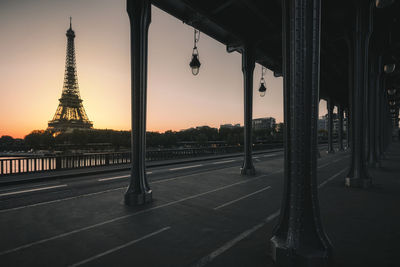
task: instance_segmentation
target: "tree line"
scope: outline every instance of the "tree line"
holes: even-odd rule
[[[129,148],[131,144],[131,135],[130,131],[119,131],[104,129],[80,130],[76,129],[70,132],[52,132],[48,130],[35,130],[21,139],[14,139],[9,136],[4,136],[0,137],[0,151],[11,151],[47,149],[50,150],[66,150],[72,148],[100,148],[116,150]],[[214,145],[242,145],[244,136],[243,127],[223,128],[219,129],[205,126],[176,131],[167,131],[163,133],[157,132],[146,132],[146,146],[150,149],[172,148],[185,147],[185,146],[198,147]],[[283,124],[278,124],[275,128],[259,129],[253,129],[253,143],[261,143],[282,142],[283,138]]]

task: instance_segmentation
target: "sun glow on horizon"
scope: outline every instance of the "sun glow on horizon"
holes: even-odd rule
[[[48,121],[53,118],[61,95],[64,76],[66,41],[65,33],[69,26],[69,17],[73,16],[73,28],[76,34],[75,43],[78,83],[85,110],[95,129],[131,130],[130,50],[129,21],[126,12],[126,0],[110,1],[103,0],[69,1],[56,0],[18,1],[5,0],[0,2],[0,33],[6,37],[0,44],[0,49],[5,52],[0,71],[3,75],[0,81],[0,136],[5,135],[21,138],[33,131],[46,129]],[[152,6],[152,21],[149,32],[147,118],[147,131],[164,132],[168,130],[177,131],[193,127],[206,125],[216,128],[225,123],[243,124],[243,78],[241,68],[241,56],[237,53],[227,53],[225,46],[202,33],[198,45],[202,65],[199,75],[193,76],[189,67],[193,45],[193,28]],[[269,69],[265,75],[267,92],[264,98],[259,97],[258,88],[261,75],[261,68],[257,63],[254,73],[254,90],[253,117],[275,117],[277,122],[283,121],[282,78],[275,78]]]

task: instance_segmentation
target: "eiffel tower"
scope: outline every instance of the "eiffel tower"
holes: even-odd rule
[[[74,129],[89,129],[93,127],[93,123],[89,120],[82,103],[82,100],[80,96],[77,77],[75,53],[74,42],[75,34],[72,29],[71,16],[70,19],[70,28],[66,31],[67,41],[66,62],[64,80],[62,95],[59,100],[59,104],[53,119],[48,124],[48,129],[56,132],[61,131],[71,131]]]

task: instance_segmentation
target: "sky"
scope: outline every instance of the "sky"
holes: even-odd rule
[[[97,129],[130,130],[130,51],[129,20],[126,11],[126,0],[0,0],[0,51],[2,59],[0,65],[0,135],[10,135],[16,138],[22,138],[33,130],[47,128],[48,121],[52,119],[58,105],[63,83],[66,51],[66,31],[69,27],[69,17],[72,16],[72,27],[76,34],[75,43],[78,79],[80,92],[87,115]],[[179,130],[204,125],[215,127],[227,123],[243,123],[243,77],[241,69],[241,55],[237,52],[227,53],[224,45],[202,33],[198,45],[201,64],[200,72],[197,76],[193,76],[189,67],[193,45],[193,28],[153,6],[152,11],[152,20],[149,30],[147,118],[147,131]],[[267,92],[265,97],[260,97],[258,91],[261,74],[261,66],[256,64],[254,75],[253,106],[253,118],[274,117],[279,122],[283,121],[283,101],[282,78],[275,78],[271,71],[267,70],[266,77]],[[326,114],[326,102],[321,100],[320,114]]]

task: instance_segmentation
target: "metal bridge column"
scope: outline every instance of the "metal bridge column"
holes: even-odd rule
[[[245,45],[242,50],[242,69],[244,80],[244,161],[241,170],[241,175],[255,175],[255,169],[252,160],[252,119],[253,97],[253,75],[255,64],[255,58],[253,46]]]
[[[280,218],[271,240],[272,256],[278,266],[326,266],[330,258],[330,243],[323,230],[321,225],[317,192],[317,158],[316,154],[319,88],[320,52],[320,28],[321,24],[320,15],[320,0],[284,0],[282,4],[283,18],[283,56],[284,90],[284,115],[285,127],[284,136],[285,140],[284,151],[284,187]]]
[[[343,151],[344,150],[343,139],[343,110],[342,105],[338,105],[338,137],[339,147],[339,151]]]
[[[368,99],[369,105],[369,137],[368,156],[367,160],[370,167],[377,167],[379,163],[378,156],[377,148],[378,138],[378,120],[377,116],[378,112],[379,92],[380,88],[380,76],[382,75],[381,66],[381,56],[373,55],[374,58],[371,59],[371,69],[370,82],[368,91],[369,95]]]
[[[151,4],[149,0],[127,0],[127,10],[130,22],[131,50],[131,119],[132,126],[131,141],[132,154],[130,183],[125,195],[125,204],[130,205],[140,205],[152,201],[152,192],[147,181],[145,170],[145,154],[146,146],[145,142],[146,132],[146,106],[147,76],[148,33],[149,25],[151,21]]]
[[[386,136],[385,135],[385,129],[384,131],[385,125],[385,105],[388,103],[385,103],[385,98],[386,92],[385,87],[386,89],[386,84],[385,75],[383,74],[382,76],[380,92],[380,97],[379,101],[380,105],[379,112],[379,131],[380,135],[379,140],[380,141],[379,148],[380,146],[379,153],[380,151],[379,158],[380,160],[384,160],[386,157],[384,151],[385,153],[385,144],[384,146]]]
[[[345,110],[346,118],[346,150],[350,148],[350,139],[351,141],[350,135],[351,137],[350,132],[351,129],[350,124],[350,115],[348,106]]]
[[[352,113],[351,111],[352,118],[351,122],[352,130],[351,153],[351,163],[349,172],[344,180],[347,187],[369,187],[371,184],[371,178],[366,168],[365,153],[365,123],[366,119],[364,106],[366,98],[368,79],[368,51],[369,41],[372,30],[372,11],[375,6],[371,1],[356,1],[354,28],[350,44],[352,59],[354,63],[353,72],[353,83],[351,103]]]
[[[334,153],[333,140],[333,111],[334,107],[333,103],[331,99],[328,99],[327,101],[328,119],[328,153]]]

